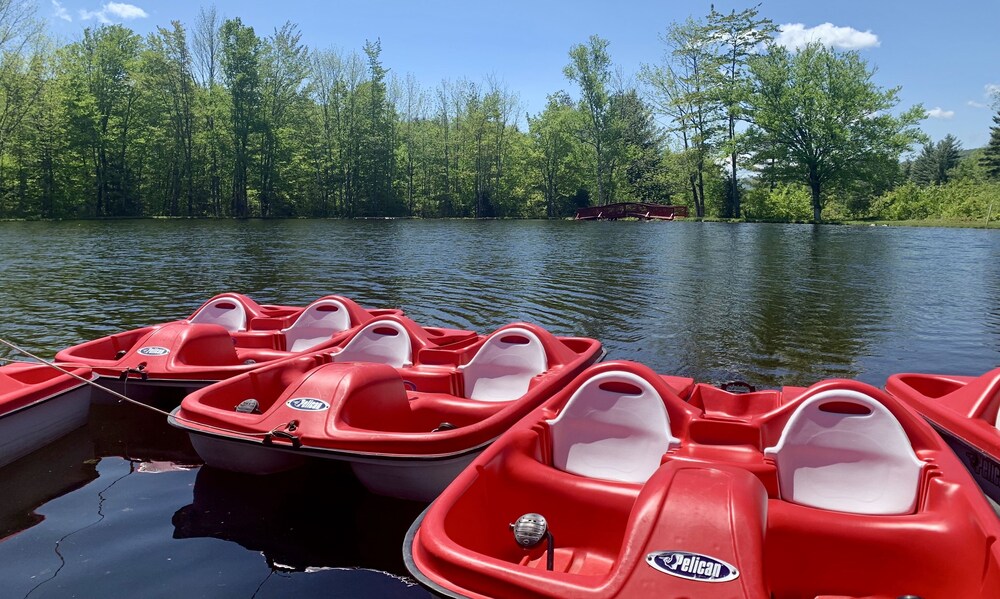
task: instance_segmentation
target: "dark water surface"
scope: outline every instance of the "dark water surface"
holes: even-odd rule
[[[805,385],[827,377],[852,377],[881,386],[889,374],[906,370],[979,374],[1000,364],[1000,234],[981,230],[688,223],[317,221],[241,222],[127,221],[123,222],[0,223],[0,337],[50,358],[61,348],[110,333],[187,316],[208,297],[223,291],[243,291],[261,303],[303,304],[328,293],[344,294],[369,307],[400,307],[422,324],[490,331],[512,320],[534,321],[557,334],[598,337],[610,357],[642,361],[659,371],[715,382],[740,378],[760,386]],[[425,593],[406,579],[399,548],[407,526],[425,506],[370,496],[343,470],[331,464],[276,477],[256,478],[203,469],[187,440],[156,415],[123,405],[94,407],[89,425],[59,442],[0,471],[0,597],[424,597]]]

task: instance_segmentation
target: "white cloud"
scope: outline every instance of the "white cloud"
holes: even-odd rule
[[[71,22],[72,18],[67,10],[61,3],[56,0],[52,0],[52,3],[54,11],[54,16],[60,19]]]
[[[973,101],[975,100],[971,100],[967,102],[968,106],[979,109],[986,108],[987,108],[987,104],[981,102]]]
[[[828,22],[808,29],[801,23],[780,25],[780,32],[777,38],[776,43],[789,49],[796,50],[800,49],[812,42],[819,42],[825,45],[840,49],[853,50],[874,47],[878,47],[880,43],[877,36],[869,30],[863,32],[850,27],[838,27]]]
[[[995,97],[1000,96],[1000,84],[991,84],[984,85],[985,92],[988,97]]]
[[[142,9],[134,5],[124,3],[110,2],[104,4],[100,11],[89,11],[82,8],[79,12],[80,20],[86,20],[95,19],[104,24],[108,24],[112,22],[112,16],[120,20],[125,20],[148,17],[148,14]]]
[[[954,117],[955,112],[952,110],[945,110],[939,107],[936,107],[927,111],[927,116],[931,118],[942,119],[950,119]]]
[[[81,8],[78,12],[80,19],[85,21],[94,19],[104,24],[111,24],[110,19],[106,15],[104,10],[98,11],[89,11]]]
[[[149,16],[144,10],[136,6],[130,4],[113,2],[104,5],[104,10],[124,20],[139,18],[145,18]]]

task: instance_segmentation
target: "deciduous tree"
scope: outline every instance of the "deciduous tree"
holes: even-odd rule
[[[595,180],[597,191],[597,205],[605,205],[610,201],[606,193],[610,145],[612,146],[609,86],[611,78],[611,60],[607,49],[609,42],[596,35],[592,35],[587,44],[579,44],[572,47],[570,51],[571,62],[563,69],[566,77],[580,86],[582,111],[586,116],[586,125],[582,132],[582,140],[595,150]]]
[[[770,19],[758,17],[759,5],[737,12],[733,10],[728,14],[717,12],[713,5],[707,20],[707,37],[714,43],[715,51],[719,59],[719,80],[716,86],[716,95],[724,111],[726,118],[725,147],[728,157],[730,171],[725,217],[739,218],[741,213],[739,187],[737,175],[739,152],[737,123],[745,118],[746,106],[745,102],[750,90],[750,82],[748,64],[756,49],[769,40],[777,28]]]
[[[644,66],[643,79],[651,86],[653,106],[672,120],[672,129],[680,138],[686,160],[681,163],[688,167],[688,181],[697,217],[705,216],[706,201],[705,196],[706,170],[715,169],[712,159],[720,143],[724,117],[716,86],[719,80],[721,61],[713,46],[713,41],[705,24],[692,18],[681,24],[672,24],[661,38],[667,49],[661,66]]]
[[[229,91],[231,102],[231,125],[234,149],[231,206],[231,215],[244,219],[250,215],[248,196],[248,173],[250,162],[250,135],[258,125],[257,117],[260,106],[260,64],[261,44],[252,27],[243,25],[239,18],[224,21],[220,33],[222,54],[221,59],[222,74]]]
[[[780,46],[771,46],[766,54],[754,57],[749,64],[756,81],[749,102],[752,124],[750,134],[758,165],[774,158],[781,167],[777,172],[784,180],[804,182],[810,188],[814,221],[821,221],[827,186],[857,177],[868,163],[878,162],[888,156],[896,158],[923,136],[916,127],[925,114],[922,107],[916,106],[895,117],[891,112],[898,103],[898,88],[883,90],[872,81],[873,72],[856,52],[840,53],[814,42],[795,54]]]

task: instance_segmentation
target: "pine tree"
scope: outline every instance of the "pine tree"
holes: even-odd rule
[[[979,163],[985,167],[989,176],[996,179],[1000,178],[1000,110],[993,118],[993,122],[997,125],[991,128],[991,137],[989,142]]]
[[[924,145],[920,155],[912,163],[910,174],[910,180],[919,185],[929,185],[936,182],[937,170],[937,153],[934,144],[928,143]]]
[[[935,149],[937,164],[936,182],[943,184],[948,182],[950,178],[949,172],[958,164],[960,158],[961,144],[953,135],[949,134],[939,141]]]
[[[936,144],[929,143],[924,145],[921,154],[913,161],[909,175],[910,180],[920,185],[943,184],[949,180],[949,171],[957,165],[960,157],[961,143],[953,136],[949,134]]]

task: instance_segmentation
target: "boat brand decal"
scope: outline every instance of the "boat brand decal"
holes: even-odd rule
[[[163,356],[167,355],[171,352],[168,348],[157,346],[147,346],[139,349],[136,353],[146,356]]]
[[[994,487],[1000,487],[1000,463],[948,432],[934,425],[934,428],[963,462],[965,466],[981,484],[985,483]],[[997,493],[987,490],[987,494],[992,497]]]
[[[660,551],[649,553],[646,557],[647,563],[655,569],[670,575],[694,581],[711,582],[726,582],[736,579],[739,575],[738,570],[733,566],[723,561],[713,557],[696,553],[681,551]]]
[[[965,454],[967,468],[975,475],[981,479],[995,486],[1000,486],[1000,465],[987,457],[981,455],[977,452],[966,449]]]
[[[293,409],[304,411],[321,411],[329,409],[330,405],[326,402],[322,400],[314,398],[304,398],[296,398],[286,401],[287,406]]]

